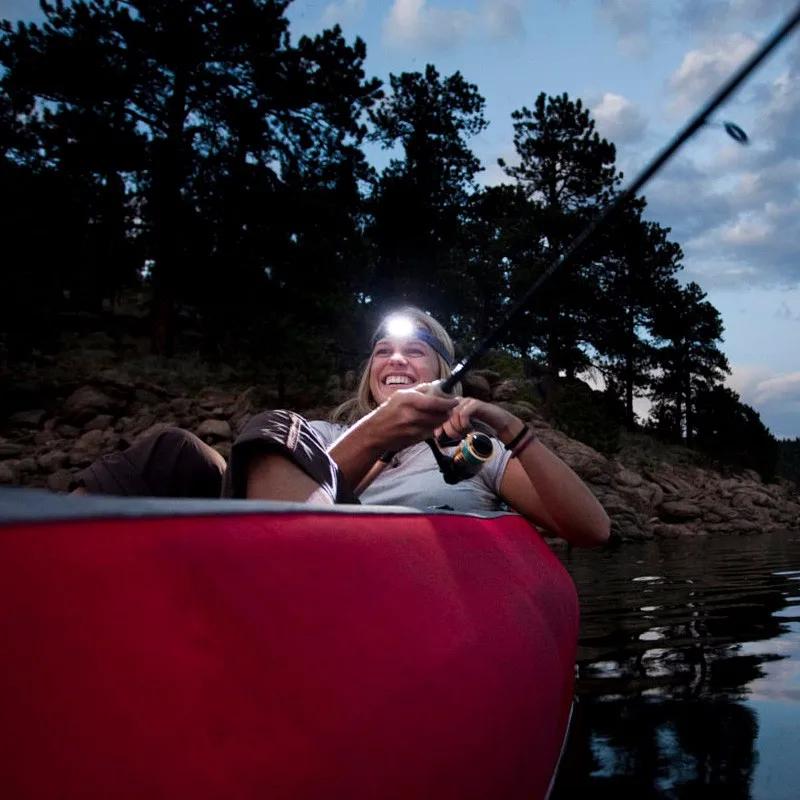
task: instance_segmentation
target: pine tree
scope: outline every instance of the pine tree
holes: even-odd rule
[[[516,167],[499,162],[507,174],[520,185],[534,206],[527,221],[531,242],[528,249],[532,256],[527,264],[521,264],[512,272],[511,285],[515,294],[531,283],[565,248],[598,209],[606,204],[614,194],[622,177],[615,168],[616,148],[596,133],[594,122],[580,100],[572,101],[566,93],[556,97],[548,97],[542,92],[532,110],[526,107],[513,113],[515,146],[520,162]],[[549,369],[556,374],[563,369],[570,378],[590,363],[584,348],[590,337],[589,320],[594,312],[598,290],[598,259],[602,253],[596,242],[581,253],[578,263],[553,275],[542,288],[530,313],[518,328],[514,343],[520,351],[527,353],[534,349],[544,353]]]
[[[373,220],[369,233],[374,255],[373,278],[368,290],[378,306],[386,299],[396,302],[402,299],[425,307],[447,321],[458,306],[457,296],[461,291],[453,255],[460,245],[470,196],[475,189],[475,179],[481,168],[467,141],[481,132],[487,124],[483,114],[485,103],[477,88],[458,73],[443,78],[431,64],[423,72],[390,75],[390,90],[385,101],[372,113],[373,139],[387,148],[399,148],[403,156],[391,161],[374,188],[370,206]]]
[[[724,330],[718,310],[706,299],[706,295],[696,283],[691,282],[684,288],[673,281],[653,317],[652,332],[659,342],[653,353],[653,364],[656,371],[652,386],[651,398],[656,404],[656,415],[674,438],[684,439],[687,445],[692,446],[695,428],[694,416],[696,395],[701,392],[707,392],[719,384],[730,370],[727,358],[719,348]]]

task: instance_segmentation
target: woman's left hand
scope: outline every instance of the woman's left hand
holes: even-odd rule
[[[505,442],[511,440],[521,429],[523,423],[515,416],[501,407],[473,398],[462,398],[457,406],[451,411],[449,416],[441,428],[436,431],[437,438],[443,431],[447,436],[456,439],[461,439],[471,430],[473,418],[479,420],[493,428],[500,440]]]

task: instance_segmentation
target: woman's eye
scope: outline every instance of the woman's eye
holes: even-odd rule
[[[375,355],[380,356],[385,356],[389,354],[389,348],[384,347],[380,347],[375,350]]]
[[[417,357],[424,355],[424,351],[420,348],[409,348],[407,351],[408,354],[412,356]]]

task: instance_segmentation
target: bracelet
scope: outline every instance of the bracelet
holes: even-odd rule
[[[528,435],[512,450],[511,457],[514,458],[518,458],[525,449],[531,444],[536,441],[537,437],[536,433],[532,430],[528,428]]]
[[[522,440],[527,433],[530,432],[530,428],[524,423],[522,428],[505,446],[505,450],[513,450]]]

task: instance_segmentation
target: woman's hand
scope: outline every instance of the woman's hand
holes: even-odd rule
[[[445,397],[423,391],[419,385],[413,389],[398,390],[380,406],[360,420],[335,441],[327,452],[337,462],[347,487],[354,490],[383,453],[397,451],[418,443],[434,435],[434,431],[442,425],[459,402],[459,398]]]
[[[523,428],[523,423],[515,416],[501,407],[472,398],[458,398],[459,402],[449,415],[447,420],[436,432],[437,437],[443,432],[451,438],[462,439],[472,427],[472,420],[477,419],[491,427],[496,433],[498,438],[504,443],[510,441]]]
[[[455,397],[445,397],[424,391],[425,384],[411,389],[398,390],[364,420],[371,433],[385,450],[399,450],[417,443],[433,436],[435,431],[441,428],[463,400]]]
[[[590,547],[608,540],[610,528],[610,519],[597,499],[574,471],[561,459],[537,439],[523,447],[516,458],[510,459],[500,482],[499,494],[508,504],[539,527],[576,545]],[[507,444],[526,428],[521,420],[501,407],[472,398],[464,398],[452,410],[441,430],[452,438],[462,439],[472,425],[471,420],[480,420],[493,428],[501,442]]]

